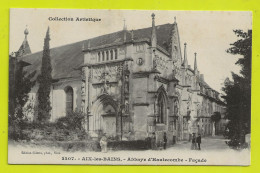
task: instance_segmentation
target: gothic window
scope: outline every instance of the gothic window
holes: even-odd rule
[[[169,131],[173,131],[174,129],[174,122],[169,122]]]
[[[100,62],[101,61],[100,52],[98,52],[98,62]]]
[[[165,123],[166,119],[166,115],[167,111],[165,98],[163,94],[161,92],[158,97],[158,110],[157,123]]]
[[[210,103],[208,103],[208,113],[211,114],[212,112],[212,104]]]
[[[200,115],[200,113],[201,109],[199,104],[197,104],[197,117],[201,116]]]
[[[136,47],[136,51],[139,52],[144,50],[144,45],[137,45]]]
[[[148,132],[154,132],[155,130],[154,126],[150,125],[148,127]]]
[[[139,51],[140,51],[144,50],[144,46],[142,45],[137,45],[136,48],[137,53]]]
[[[103,51],[102,53],[102,61],[106,60],[105,59],[105,55]]]
[[[115,49],[115,59],[119,58],[117,56],[117,49]]]
[[[106,51],[106,59],[108,62],[109,58],[109,51]]]
[[[174,130],[177,130],[177,122],[175,118],[174,123]]]
[[[188,121],[185,117],[183,120],[183,129],[186,130],[188,129]]]
[[[73,111],[73,91],[72,87],[69,86],[65,88],[66,100],[66,114],[69,115],[67,114]]]
[[[110,50],[110,59],[113,60],[113,50]]]

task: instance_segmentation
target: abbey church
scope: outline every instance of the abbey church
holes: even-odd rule
[[[104,133],[108,136],[117,137],[122,140],[143,140],[155,133],[157,140],[162,140],[165,132],[170,144],[180,140],[188,140],[193,132],[205,136],[223,132],[224,126],[222,120],[216,125],[211,120],[211,116],[218,111],[224,119],[225,104],[221,99],[219,93],[207,84],[197,65],[198,55],[194,53],[194,63],[192,67],[188,64],[187,53],[188,44],[181,45],[176,19],[170,24],[155,26],[155,14],[151,15],[151,27],[133,30],[127,30],[125,26],[123,30],[82,41],[50,49],[53,81],[50,96],[52,110],[50,121],[54,122],[61,117],[67,116],[68,112],[75,111],[83,111],[85,116],[84,125],[86,131],[93,137],[97,137],[100,132]],[[31,53],[28,39],[29,33],[26,29],[24,41],[16,57],[29,64],[24,69],[29,72],[36,71],[39,75],[41,67],[42,52]],[[29,102],[25,105],[37,106],[37,84],[32,89],[29,95]],[[34,120],[35,110],[25,112],[28,118]]]

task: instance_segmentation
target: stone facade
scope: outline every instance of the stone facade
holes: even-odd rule
[[[211,135],[214,128],[210,118],[214,112],[220,112],[224,119],[224,114],[225,104],[220,100],[219,93],[210,87],[204,80],[203,76],[199,71],[197,65],[196,52],[195,55],[195,61],[193,70],[188,64],[187,55],[187,43],[184,44],[184,53],[182,58],[180,41],[178,29],[176,21],[172,24],[167,24],[167,32],[166,36],[162,34],[163,25],[159,27],[155,26],[155,16],[153,13],[152,18],[152,27],[146,29],[146,33],[142,31],[144,36],[149,31],[149,38],[141,37],[141,30],[130,31],[126,30],[126,26],[121,32],[110,34],[118,38],[110,42],[99,44],[96,38],[84,41],[82,48],[84,62],[76,69],[81,73],[76,77],[58,79],[53,85],[51,94],[52,112],[51,121],[55,121],[60,117],[65,116],[68,109],[83,111],[86,115],[85,124],[85,128],[92,137],[96,137],[101,133],[106,133],[107,136],[113,136],[123,140],[142,140],[156,133],[158,143],[163,140],[163,134],[166,133],[170,144],[177,140],[189,140],[191,133],[201,133],[202,136]],[[218,132],[224,129],[218,123],[217,128]],[[36,98],[36,92],[31,92],[31,97]]]

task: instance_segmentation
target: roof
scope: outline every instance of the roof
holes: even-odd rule
[[[215,90],[207,84],[204,80],[205,79],[200,78],[199,80],[200,86],[201,84],[204,88],[209,89],[217,93],[217,95],[221,94]],[[204,92],[202,93],[209,97],[222,103],[224,102],[218,97],[212,96],[208,93],[206,92]]]
[[[199,83],[204,87],[207,89],[213,89],[203,80],[205,79],[201,79],[201,77]]]
[[[124,35],[124,30],[120,31],[104,35],[93,38],[62,46],[53,48],[50,50],[52,67],[53,68],[52,75],[53,79],[67,78],[80,77],[80,70],[74,70],[84,63],[84,53],[82,50],[83,43],[85,46],[89,44],[91,48],[118,43],[123,43]],[[167,51],[170,44],[170,37],[171,31],[173,24],[165,24],[156,26],[157,44],[161,47]],[[32,64],[24,69],[30,72],[35,71],[37,75],[40,73],[42,56],[42,51],[24,56],[22,60]],[[134,40],[150,40],[152,29],[151,27],[147,28],[139,29],[133,31]],[[131,31],[127,31],[126,37],[126,41],[131,41]]]

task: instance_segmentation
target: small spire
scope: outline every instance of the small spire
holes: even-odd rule
[[[131,39],[133,42],[134,38],[134,32],[132,28],[131,33]]]
[[[126,21],[125,19],[123,20],[124,22],[123,30],[127,30]]]
[[[24,33],[25,37],[23,42],[22,43],[22,44],[16,54],[18,55],[16,56],[23,56],[31,53],[30,47],[28,43],[27,36],[29,33],[29,32],[27,28],[27,24],[26,27],[24,31]]]
[[[153,12],[151,16],[152,16],[152,20],[153,19],[155,18],[155,14]]]
[[[124,30],[123,33],[124,31],[123,36],[123,42],[126,42],[126,35],[127,33],[126,32],[128,31]]]
[[[28,36],[29,32],[27,28],[27,24],[26,27],[25,31],[24,29],[25,39],[27,39],[27,34]]]
[[[186,48],[187,44],[185,41],[184,46],[184,60],[183,64],[186,69],[188,66],[187,53],[187,46]]]
[[[195,51],[194,56],[195,54],[194,65],[194,71],[196,72],[198,70],[197,67],[197,60],[196,59],[197,53]]]
[[[157,45],[157,38],[156,34],[155,19],[155,15],[153,12],[151,16],[152,16],[152,32],[151,41],[152,47],[156,47]]]
[[[179,34],[178,27],[176,21],[176,17],[174,17],[174,21],[172,25],[171,33],[170,38],[170,47],[171,57],[174,63],[178,63],[176,64],[181,65],[183,63],[181,50]]]
[[[127,30],[126,23],[125,22],[126,20],[124,18],[123,22],[124,21],[123,34],[123,42],[126,42],[126,36],[127,32],[126,34]]]

